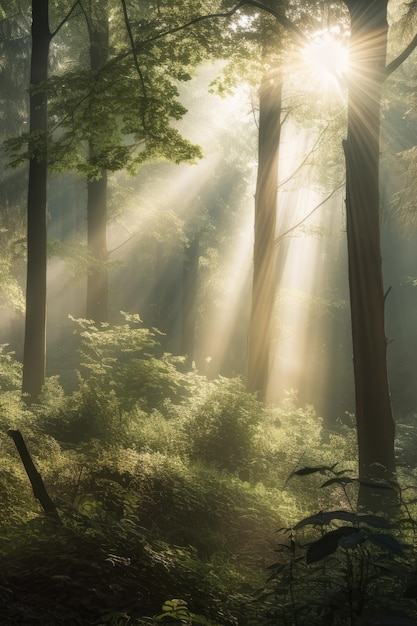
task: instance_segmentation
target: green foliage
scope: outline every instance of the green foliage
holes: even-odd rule
[[[100,177],[102,170],[116,171],[126,167],[132,174],[147,161],[167,160],[175,163],[192,162],[201,157],[200,149],[177,131],[175,124],[187,112],[179,99],[178,82],[189,80],[194,68],[207,53],[202,41],[184,36],[162,36],[161,31],[165,32],[188,18],[190,8],[186,2],[177,3],[175,11],[164,11],[161,6],[148,5],[147,9],[140,7],[129,7],[129,26],[135,39],[132,46],[120,8],[101,1],[94,9],[83,7],[79,17],[67,25],[82,50],[75,50],[68,44],[60,46],[68,53],[64,64],[59,58],[55,64],[56,73],[45,83],[35,88],[47,94],[49,115],[48,135],[25,132],[6,141],[5,146],[9,156],[9,165],[15,168],[30,158],[47,159],[52,170],[60,172],[76,170],[91,180]],[[82,17],[88,21],[90,37],[98,23],[98,37],[102,36],[103,15],[108,17],[104,22],[110,26],[110,40],[103,48],[103,62],[99,68],[86,67],[82,60],[89,57],[87,38],[79,35],[86,32]],[[88,144],[94,148],[89,153]]]
[[[164,621],[163,623],[173,620],[185,625],[200,624],[207,626],[216,626],[213,622],[209,622],[204,616],[194,614],[189,611],[187,602],[180,599],[174,599],[170,600],[166,600],[162,606],[162,612],[154,618],[156,622]]]
[[[190,441],[190,454],[191,458],[202,461],[210,465],[233,472],[247,470],[251,462],[254,451],[254,439],[255,429],[261,417],[262,411],[262,405],[252,396],[246,393],[242,381],[238,379],[228,379],[220,378],[207,386],[196,408],[193,416],[186,426],[186,431]]]
[[[17,215],[3,209],[0,219],[0,244],[2,252],[0,260],[0,307],[12,309],[18,312],[24,312],[24,299],[22,287],[23,281],[21,280],[22,260],[25,256],[25,243],[23,234],[24,226],[21,219]],[[15,210],[17,213],[17,206]]]
[[[7,351],[8,345],[4,344],[0,346],[0,390],[2,393],[11,392],[18,390],[21,384],[22,368],[20,363],[15,360],[14,353]]]
[[[300,407],[293,393],[281,406],[265,408],[245,390],[240,378],[209,380],[195,373],[181,374],[176,361],[160,352],[158,331],[145,329],[137,316],[125,315],[121,326],[100,325],[82,319],[76,322],[81,359],[78,388],[68,396],[55,377],[48,379],[38,405],[9,404],[3,428],[21,427],[36,466],[58,508],[62,524],[56,527],[42,515],[10,437],[2,435],[0,485],[5,495],[0,520],[2,524],[0,592],[7,602],[0,604],[1,623],[44,624],[157,624],[172,623],[232,626],[267,626],[271,624],[344,624],[348,620],[390,607],[394,615],[405,616],[412,605],[412,579],[408,579],[413,552],[413,503],[407,502],[408,519],[393,527],[381,517],[358,514],[351,508],[358,484],[349,472],[339,470],[340,463],[352,462],[353,428],[329,433],[311,407]],[[20,366],[3,350],[4,397],[17,397],[20,386]],[[270,581],[265,585],[265,567],[274,562],[277,538],[281,543]],[[266,588],[261,604],[252,602],[256,590]],[[291,524],[293,531],[276,530],[281,525]],[[316,495],[323,473],[327,480]],[[405,590],[411,598],[401,598]]]
[[[278,547],[279,561],[270,567],[271,575],[263,597],[268,614],[266,623],[299,624],[325,624],[382,623],[379,619],[390,619],[389,624],[412,624],[417,616],[417,610],[414,603],[410,601],[409,582],[413,567],[414,549],[410,543],[409,518],[403,519],[396,514],[393,521],[382,516],[360,513],[350,510],[342,509],[318,512],[301,520],[291,529],[287,530],[287,540]],[[351,478],[342,471],[336,472],[334,467],[318,466],[314,468],[304,468],[296,473],[300,476],[329,473],[332,477],[321,486],[334,489],[337,485],[346,491],[346,485],[359,484],[358,479]],[[346,505],[350,506],[352,500],[347,496]]]
[[[90,320],[76,320],[80,342],[81,364],[78,389],[67,399],[59,391],[55,396],[63,398],[59,406],[45,406],[43,416],[49,432],[60,440],[75,443],[93,438],[109,442],[116,440],[128,442],[135,426],[134,421],[128,413],[133,411],[139,419],[142,411],[149,412],[163,406],[169,399],[180,398],[186,391],[183,386],[185,380],[178,370],[177,365],[181,360],[161,352],[158,341],[159,331],[141,328],[139,316],[123,314],[126,323],[119,326],[104,324],[97,326]]]
[[[156,329],[140,328],[141,321],[138,315],[122,313],[126,324],[111,327],[107,324],[101,324],[98,328],[93,322],[86,320],[78,320],[81,343],[81,378],[85,387],[91,391],[114,392],[121,410],[128,410],[136,406],[148,410],[160,406],[167,399],[181,395],[181,383],[183,379],[175,366],[182,361],[167,354],[160,354],[158,337],[162,334]]]

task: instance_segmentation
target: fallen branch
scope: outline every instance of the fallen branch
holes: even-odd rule
[[[27,474],[32,487],[35,498],[39,501],[46,514],[60,521],[56,506],[48,494],[42,478],[35,466],[22,435],[19,430],[8,430],[7,434],[12,438],[15,444],[23,465]]]

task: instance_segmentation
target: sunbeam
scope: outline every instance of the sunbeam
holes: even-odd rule
[[[332,337],[334,320],[340,308],[344,306],[340,296],[335,294],[334,289],[336,272],[346,272],[342,233],[344,221],[342,188],[329,194],[319,190],[317,166],[309,164],[305,157],[314,145],[314,138],[311,131],[300,132],[295,125],[287,124],[283,130],[282,147],[280,163],[281,179],[285,181],[279,188],[277,239],[277,290],[274,337],[271,352],[271,370],[267,397],[269,402],[279,402],[291,390],[300,391],[300,400],[318,405],[325,411],[328,407],[320,399],[329,399],[330,393],[326,388],[330,364],[338,350],[348,351],[349,346],[334,346]],[[299,162],[304,163],[300,169]]]

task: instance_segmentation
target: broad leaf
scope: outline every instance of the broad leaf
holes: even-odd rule
[[[347,537],[353,534],[357,534],[357,529],[348,525],[347,527],[341,527],[327,533],[317,541],[310,545],[307,551],[306,560],[308,564],[316,562],[334,553],[339,545],[339,540],[345,537]]]
[[[344,485],[358,482],[357,479],[352,478],[344,476],[339,476],[337,477],[331,478],[321,485],[321,488],[329,486],[333,484],[338,484],[343,486]]]
[[[337,464],[337,463],[331,466],[326,466],[306,467],[302,468],[293,472],[292,475],[303,476],[315,473],[324,473],[328,471],[333,471]]]
[[[310,516],[302,520],[295,525],[294,528],[296,530],[308,525],[325,525],[330,523],[334,519],[351,522],[352,523],[357,523],[357,515],[351,512],[342,510],[335,510],[337,511],[324,512],[322,511],[312,516]]]
[[[402,557],[406,557],[405,556],[403,549],[400,543],[391,535],[384,533],[376,533],[369,536],[369,540],[377,546],[382,548],[388,552],[395,554]]]

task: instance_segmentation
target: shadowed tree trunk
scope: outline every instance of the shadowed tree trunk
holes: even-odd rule
[[[107,236],[107,170],[102,170],[100,179],[87,182],[87,243],[91,256],[87,279],[87,292],[86,317],[97,322],[106,322],[108,315],[108,271],[106,265],[108,259]],[[93,71],[99,71],[107,61],[108,55],[108,22],[106,13],[97,15],[94,7],[90,7],[90,12],[87,20],[90,40],[90,66]],[[91,158],[95,156],[95,143],[90,142],[89,150]]]
[[[105,265],[108,259],[107,240],[107,173],[104,169],[100,179],[88,182],[87,213],[87,242],[91,256],[87,279],[87,294],[86,317],[97,322],[107,322],[108,310],[108,271]]]
[[[30,132],[35,134],[30,141],[30,151],[27,216],[27,269],[25,334],[23,364],[23,381],[22,390],[32,401],[39,396],[45,377],[46,343],[46,283],[47,261],[47,234],[46,230],[47,178],[46,146],[47,140],[47,101],[45,92],[41,90],[35,92],[31,91],[29,96],[30,116]],[[48,0],[32,0],[32,45],[30,75],[30,86],[35,87],[46,81],[48,73],[48,60],[50,43],[52,36],[49,26],[48,7]]]
[[[278,184],[278,166],[281,125],[281,107],[282,81],[279,75],[264,74],[259,93],[259,128],[258,151],[258,170],[255,201],[254,247],[252,303],[248,345],[248,359],[247,390],[258,394],[260,400],[265,401],[270,368],[270,345],[276,287],[275,274],[275,238]]]
[[[351,16],[351,30],[347,138],[344,144],[346,163],[346,203],[349,279],[351,310],[356,408],[359,455],[359,476],[365,481],[391,477],[395,470],[394,443],[394,422],[390,399],[386,359],[386,340],[384,324],[384,295],[380,246],[379,207],[379,151],[381,91],[385,76],[387,37],[387,0],[345,0]],[[379,504],[376,500],[372,503],[374,490],[361,485],[359,504],[373,508]]]

